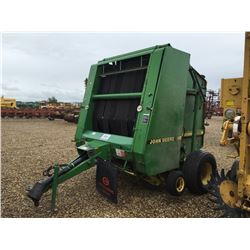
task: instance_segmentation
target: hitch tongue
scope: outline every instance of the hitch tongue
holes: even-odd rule
[[[43,194],[44,193],[48,191],[52,186],[53,181],[55,176],[54,177],[54,174],[47,178],[39,181],[34,184],[33,187],[28,189],[27,196],[33,201],[35,206],[39,206],[39,202]],[[58,176],[57,177],[61,176],[65,174],[82,163],[88,159],[88,155],[85,153],[77,157],[74,161],[70,162],[72,163],[60,165],[60,168],[58,172]]]

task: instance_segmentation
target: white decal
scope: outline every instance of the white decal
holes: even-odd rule
[[[126,155],[125,151],[120,149],[115,149],[116,153],[117,156],[121,157],[125,157]]]
[[[109,134],[104,134],[99,138],[102,140],[108,140],[109,139],[111,135]]]

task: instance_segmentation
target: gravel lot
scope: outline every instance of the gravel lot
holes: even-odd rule
[[[95,167],[66,182],[59,186],[57,202],[58,211],[53,213],[49,212],[50,206],[50,192],[46,193],[41,200],[39,208],[34,207],[32,201],[26,197],[26,191],[27,186],[33,184],[42,178],[42,171],[50,165],[56,162],[60,163],[64,163],[73,159],[77,154],[73,140],[76,127],[76,125],[60,120],[51,121],[40,119],[25,120],[21,119],[2,119],[1,126],[2,137],[1,168],[1,213],[2,217],[161,217],[216,217],[221,214],[208,208],[213,205],[207,199],[207,195],[199,196],[193,196],[187,190],[182,197],[173,197],[160,189],[151,189],[145,185],[142,181],[138,181],[133,177],[122,173],[120,174],[118,191],[118,204],[114,204],[109,202],[95,190]],[[205,145],[204,149],[214,154],[217,160],[218,168],[229,168],[233,160],[226,156],[234,151],[234,147],[229,147],[223,148],[219,146],[220,130],[222,119],[214,116],[209,122],[210,126],[206,127]]]

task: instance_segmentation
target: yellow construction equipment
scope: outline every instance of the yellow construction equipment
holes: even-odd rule
[[[222,79],[221,84],[221,98],[220,105],[222,109],[223,107],[223,116],[224,116],[222,128],[223,131],[222,136],[220,140],[220,144],[221,146],[225,146],[233,143],[235,146],[235,142],[237,143],[239,142],[238,125],[239,127],[240,117],[241,102],[242,94],[242,86],[243,78],[233,78],[229,79]]]
[[[1,107],[2,108],[16,108],[16,99],[12,98],[6,98],[2,96],[0,101]]]
[[[220,105],[224,110],[224,115],[226,118],[226,113],[227,109],[230,109],[236,112],[236,110],[241,108],[241,104],[242,86],[243,78],[231,78],[229,79],[222,79],[221,82],[221,98]]]
[[[238,83],[242,81],[241,87],[238,89],[239,85],[235,84],[235,87],[232,86],[231,91],[231,96],[235,96],[237,95],[241,96],[241,106],[240,104],[241,115],[238,122],[238,125],[231,129],[236,133],[238,133],[240,143],[239,152],[240,160],[235,160],[230,170],[225,174],[224,168],[219,175],[218,171],[210,183],[211,184],[209,192],[213,195],[213,199],[210,199],[217,204],[216,210],[223,210],[223,217],[249,217],[250,213],[250,95],[249,91],[250,81],[250,32],[246,32],[245,37],[244,69],[244,75],[242,80],[238,79]],[[230,103],[230,99],[226,99],[222,101]],[[236,102],[231,102],[233,108]],[[231,125],[234,126],[235,122]]]

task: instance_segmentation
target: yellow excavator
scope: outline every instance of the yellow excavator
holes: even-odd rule
[[[238,135],[240,143],[239,150],[239,160],[235,160],[230,170],[225,175],[225,171],[223,168],[220,173],[216,173],[215,177],[211,179],[210,184],[209,192],[213,197],[209,199],[217,205],[214,209],[223,211],[222,217],[250,217],[250,87],[250,32],[246,32],[245,37],[244,67],[244,76],[243,76],[240,90],[241,92],[241,105],[240,107],[241,113],[236,125],[233,129]],[[237,88],[231,90],[234,93],[238,92]],[[232,120],[232,127],[236,123]],[[228,112],[232,112],[231,108]]]

